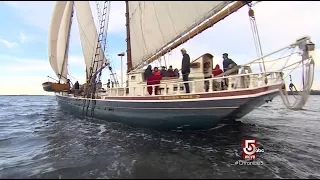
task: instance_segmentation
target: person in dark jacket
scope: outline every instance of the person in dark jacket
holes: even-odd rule
[[[228,58],[228,54],[226,53],[224,53],[223,56],[223,68],[224,72],[225,72],[230,69],[231,69],[236,66],[238,65],[232,60],[233,59]],[[225,84],[228,88],[229,82],[228,78],[227,77],[225,80]],[[229,74],[230,75],[238,74],[238,70]]]
[[[168,71],[167,72],[167,76],[170,77],[176,77],[176,73],[174,72],[172,67],[170,64]]]
[[[179,71],[176,67],[174,71],[176,76],[177,77],[179,78]]]
[[[74,85],[74,89],[79,89],[79,82],[77,80]]]
[[[229,58],[227,53],[224,53],[223,56],[223,71],[225,72],[230,69],[231,69],[235,66],[237,66],[237,65],[233,60]]]
[[[188,77],[190,72],[190,58],[185,49],[183,49],[185,48],[181,49],[181,52],[183,56],[182,61],[181,74],[182,72],[183,81],[188,81]],[[189,87],[189,83],[184,83],[186,91],[186,93],[190,93]]]
[[[107,88],[110,88],[110,79],[108,79],[107,86]]]
[[[160,71],[160,75],[161,73],[162,77],[167,77],[168,75],[167,76],[167,71],[165,66],[162,66],[161,70]]]
[[[80,86],[78,81],[76,81],[74,85],[74,96],[78,96],[79,92]]]
[[[149,76],[152,75],[153,75],[152,68],[151,64],[150,66],[149,64],[148,66],[144,73],[144,80],[146,81]]]

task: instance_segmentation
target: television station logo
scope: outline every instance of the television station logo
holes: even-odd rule
[[[264,149],[257,146],[257,141],[253,139],[243,139],[242,142],[242,158],[245,160],[254,160],[257,158],[257,154],[258,156],[264,153]]]

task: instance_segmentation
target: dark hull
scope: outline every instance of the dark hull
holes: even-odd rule
[[[105,100],[96,100],[94,111],[92,111],[92,104],[94,100],[90,101],[92,102],[87,111],[86,105],[83,109],[84,100],[75,98],[57,95],[57,99],[62,108],[75,114],[91,116],[100,119],[110,121],[123,123],[130,126],[157,129],[174,129],[179,128],[204,129],[211,128],[221,121],[240,118],[278,95],[279,91],[273,90],[262,95],[251,97],[235,97],[227,99],[219,98],[210,99],[210,98],[185,101],[175,100],[168,102],[155,101],[151,102]]]

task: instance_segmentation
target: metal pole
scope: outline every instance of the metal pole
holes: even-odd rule
[[[123,85],[123,64],[122,60],[123,58],[122,57],[126,54],[123,52],[122,52],[117,55],[121,57],[120,67],[121,65],[120,70],[120,86],[122,89]]]
[[[121,57],[121,65],[120,63],[121,68],[121,72],[119,73],[121,73],[120,78],[121,83],[120,81],[121,85],[120,86],[122,89],[123,85],[123,60],[122,62],[123,57],[122,59],[123,56],[119,56]]]

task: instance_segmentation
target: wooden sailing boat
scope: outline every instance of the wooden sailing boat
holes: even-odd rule
[[[238,66],[219,75],[212,77],[213,54],[207,53],[192,61],[191,69],[188,82],[183,82],[181,78],[162,78],[160,84],[148,86],[143,77],[144,72],[141,68],[157,59],[241,8],[247,5],[251,7],[251,2],[243,1],[191,1],[187,2],[143,1],[126,1],[127,53],[127,87],[108,88],[106,93],[98,92],[102,87],[97,87],[103,68],[107,67],[112,70],[110,63],[105,59],[102,36],[110,1],[105,1],[101,16],[99,16],[100,24],[98,34],[95,26],[88,1],[62,2],[58,1],[55,6],[51,23],[49,46],[50,63],[60,80],[66,82],[67,70],[66,66],[67,58],[68,41],[73,4],[77,12],[80,36],[87,72],[87,78],[86,89],[82,95],[76,96],[69,92],[56,92],[57,99],[60,105],[71,111],[92,117],[125,123],[132,126],[155,128],[166,128],[189,127],[195,129],[208,128],[225,119],[236,119],[242,117],[263,104],[270,101],[280,93],[286,106],[291,109],[301,109],[306,102],[313,82],[314,61],[310,52],[314,51],[314,46],[309,37],[301,38],[289,46],[264,56],[260,53],[260,57],[243,65]],[[276,71],[268,71],[265,67],[259,72],[252,72],[251,65],[256,62],[264,65],[263,59],[282,50],[297,48],[302,51],[301,58],[298,64],[303,68],[303,90],[299,92],[300,96],[292,105],[288,100],[285,88],[284,75],[285,69],[298,63],[286,62],[285,66]],[[184,83],[189,83],[191,93],[185,94]],[[224,89],[221,84],[227,78],[229,82],[228,88]],[[254,16],[251,8],[249,14],[254,23]],[[151,96],[147,91],[148,87],[153,87]],[[156,85],[159,89],[159,94],[155,94]]]

